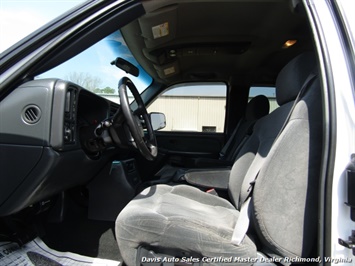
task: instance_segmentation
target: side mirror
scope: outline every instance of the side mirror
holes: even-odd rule
[[[163,113],[153,112],[149,114],[152,127],[154,131],[156,131],[165,128],[166,124],[166,119],[164,114]]]

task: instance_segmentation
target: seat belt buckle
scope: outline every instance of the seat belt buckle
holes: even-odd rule
[[[215,196],[219,196],[218,195],[217,191],[213,188],[209,189],[205,192],[207,193]]]

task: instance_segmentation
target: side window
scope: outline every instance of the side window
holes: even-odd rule
[[[264,95],[269,99],[270,107],[270,113],[274,110],[279,107],[276,100],[276,92],[275,87],[270,87],[254,86],[256,87],[251,87],[249,91],[249,101],[254,97],[258,95]]]
[[[166,118],[166,127],[161,131],[181,131],[204,132],[223,132],[224,128],[226,104],[226,96],[227,88],[225,83],[202,83],[193,84],[188,84],[176,85],[170,88],[163,93],[147,108],[149,112],[160,112],[165,114]]]

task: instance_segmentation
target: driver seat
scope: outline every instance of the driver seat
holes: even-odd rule
[[[211,265],[252,265],[251,259],[258,257],[257,252],[261,251],[268,256],[277,257],[309,257],[315,241],[317,226],[317,197],[322,135],[322,118],[320,88],[318,80],[307,81],[310,74],[316,67],[315,59],[311,53],[305,53],[295,58],[282,69],[276,81],[276,97],[280,107],[268,115],[260,119],[255,125],[253,133],[240,151],[230,173],[228,190],[231,202],[187,185],[170,186],[161,184],[147,188],[134,198],[119,214],[116,221],[116,237],[122,257],[127,265],[139,265],[144,257],[154,258],[156,253],[177,257],[217,258]],[[251,199],[250,223],[248,233],[239,245],[232,244],[232,235],[239,216],[241,191],[253,181],[252,172],[258,173]],[[228,258],[239,258],[238,262],[224,263],[217,257]],[[308,82],[306,92],[294,103],[301,88]]]

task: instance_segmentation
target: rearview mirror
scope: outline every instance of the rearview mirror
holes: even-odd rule
[[[111,65],[115,65],[117,67],[121,69],[127,73],[132,75],[136,77],[140,76],[139,75],[139,69],[131,63],[124,59],[119,57],[118,57],[113,61],[112,60]]]
[[[149,114],[152,127],[154,131],[156,131],[165,128],[166,124],[166,119],[164,114],[163,113],[153,112]]]

